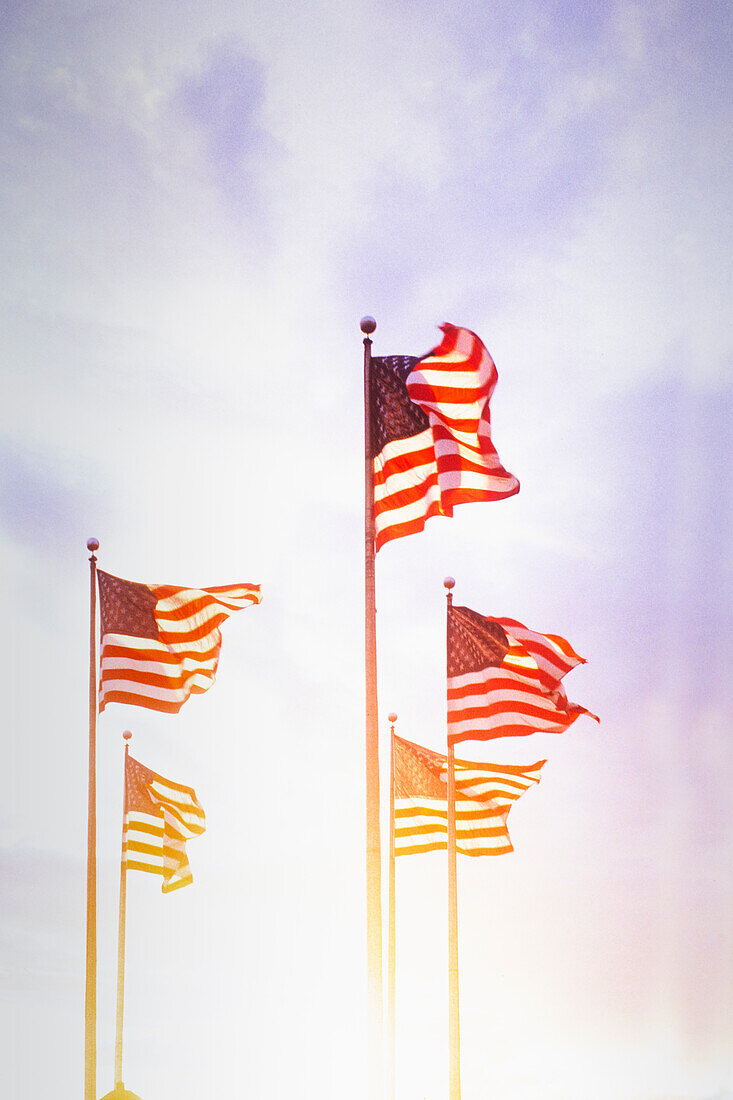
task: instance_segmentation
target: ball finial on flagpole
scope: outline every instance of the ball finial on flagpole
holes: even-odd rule
[[[125,740],[125,741],[129,741],[131,739],[132,735],[132,731],[128,730],[124,730],[122,735]]]
[[[393,727],[396,722],[398,717],[397,713],[391,711],[388,715],[388,720]]]
[[[448,576],[444,578],[444,586],[449,592],[455,585],[455,578]]]
[[[94,553],[99,547],[99,540],[93,537],[92,537],[87,540],[87,548],[90,552]]]
[[[366,335],[371,335],[375,330],[377,326],[376,321],[372,316],[366,315],[361,319],[360,326],[362,332]]]

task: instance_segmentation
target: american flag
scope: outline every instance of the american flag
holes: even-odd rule
[[[582,714],[598,719],[583,707],[568,701],[561,679],[566,673],[583,661],[566,640],[557,635],[545,635],[531,630],[514,619],[485,617],[470,609],[450,605],[448,613],[447,678],[448,742],[528,735],[534,732],[563,732]]]
[[[511,805],[532,785],[539,781],[544,760],[528,765],[503,765],[454,760],[456,795],[456,850],[470,856],[505,854],[514,850],[509,837],[506,821]],[[394,819],[395,856],[447,849],[447,757],[394,735],[395,807]]]
[[[430,515],[452,516],[454,505],[466,502],[500,500],[519,492],[519,481],[504,469],[491,440],[489,402],[498,378],[492,357],[477,336],[469,330],[444,323],[442,343],[421,359],[408,356],[374,357],[372,361],[371,386],[372,437],[370,443],[374,467],[375,527],[377,551],[387,541],[421,531]]]
[[[193,789],[166,779],[143,765],[127,754],[125,766],[125,806],[123,832],[123,859],[127,868],[158,874],[163,877],[162,890],[168,892],[192,883],[192,877],[184,841],[205,832],[205,815]]]
[[[192,589],[169,585],[149,585],[128,581],[98,570],[101,623],[99,709],[101,713],[109,702],[120,702],[176,714],[192,693],[203,693],[214,683],[221,644],[220,624],[234,611],[261,602],[260,585],[243,584],[202,589]]]

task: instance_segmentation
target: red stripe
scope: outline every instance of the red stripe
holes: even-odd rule
[[[569,722],[561,724],[557,723],[557,729],[549,726],[540,727],[519,723],[507,722],[489,729],[477,728],[471,728],[461,731],[451,730],[450,722],[448,726],[448,742],[452,744],[467,740],[476,741],[486,741],[504,737],[521,737],[528,736],[536,732],[553,733],[559,734],[564,732],[578,716],[574,716]]]
[[[468,830],[457,830],[457,839],[463,840],[477,838],[487,838],[504,835],[507,833],[506,825],[502,825],[483,828],[479,828]]]
[[[444,850],[447,847],[446,842],[433,842],[433,843],[421,845],[412,845],[408,847],[401,847],[395,851],[395,856],[410,854],[420,854],[432,851]]]
[[[126,863],[128,869],[133,870],[135,869],[151,873],[163,875],[164,871],[162,866],[156,866],[145,863],[139,861],[127,860]]]
[[[162,700],[139,695],[119,690],[107,690],[100,702],[99,710],[101,714],[109,702],[118,702],[129,705],[135,705],[165,713],[178,713],[183,705],[187,701],[187,697],[176,702],[166,702]]]
[[[163,834],[163,824],[155,825],[135,819],[133,818],[125,827],[125,834],[133,832],[143,832],[156,837],[162,838]]]
[[[410,384],[409,391],[410,397],[415,403],[464,405],[475,405],[486,398],[488,387],[484,381],[472,387],[460,386],[453,386],[448,381],[442,386],[425,382],[414,382]],[[481,418],[480,414],[464,421],[455,419],[444,413],[444,419],[450,422],[453,427],[461,423],[471,424],[475,428]],[[469,368],[457,363],[455,368],[465,371]],[[415,370],[419,371],[420,367]]]
[[[457,844],[457,851],[466,856],[480,856],[489,855],[487,856],[506,854],[510,853],[514,851],[513,845],[509,841],[506,845],[499,847],[495,847],[484,849],[464,849]]]
[[[500,805],[492,806],[488,805],[489,801],[493,802],[498,800],[487,796],[487,805],[470,810],[463,807],[459,798],[456,804],[457,826],[458,832],[465,831],[471,821],[484,821],[489,818],[494,817],[505,817],[508,809],[507,805]],[[476,802],[481,801],[477,798],[473,798],[469,801]],[[461,825],[465,826],[462,831]]]
[[[193,879],[192,875],[189,873],[183,877],[176,881],[166,881],[162,886],[162,892],[167,893],[192,883]]]
[[[500,500],[515,495],[519,490],[520,486],[516,485],[506,490],[487,490],[459,488],[448,490],[444,495],[445,514],[452,515],[452,509],[456,504]]]
[[[166,630],[166,619],[161,618],[158,623],[160,640],[165,644],[176,650],[181,650],[188,646],[194,646],[194,652],[198,652],[195,645],[213,634],[215,638],[213,646],[218,649],[221,639],[219,627],[228,616],[224,615],[214,617],[200,624],[192,623],[188,630]]]

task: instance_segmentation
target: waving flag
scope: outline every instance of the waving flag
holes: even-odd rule
[[[456,759],[454,763],[456,782],[456,850],[469,856],[500,855],[513,851],[505,820],[512,805],[530,786],[539,782],[541,769],[546,761],[517,766],[477,763]],[[395,855],[414,854],[447,848],[447,757],[394,735],[395,779],[395,811],[394,815]]]
[[[397,356],[372,358],[371,378],[372,429],[371,452],[374,463],[375,525],[377,550],[388,541],[423,530],[428,517],[438,515],[452,516],[454,505],[466,502],[500,500],[519,492],[519,481],[504,469],[491,440],[489,402],[498,378],[492,357],[477,336],[469,330],[444,323],[442,343],[423,358]]]
[[[566,640],[556,635],[543,635],[512,619],[486,617],[468,608],[450,606],[448,611],[447,694],[448,738],[452,744],[463,740],[486,740],[500,737],[529,735],[534,732],[563,732],[582,714],[598,719],[583,707],[568,701],[561,681],[563,676],[584,659],[577,655]]]
[[[220,624],[234,611],[261,602],[260,585],[243,584],[202,589],[192,589],[168,585],[147,585],[121,579],[100,570],[98,574],[101,620],[101,635],[99,709],[101,714],[108,702],[120,702],[176,714],[191,694],[205,692],[215,680],[221,644]]]
[[[162,890],[168,892],[192,883],[192,877],[185,847],[186,840],[203,833],[205,829],[205,815],[193,789],[167,780],[127,755],[125,766],[125,813],[123,831],[123,858],[127,868],[158,874],[163,877]]]

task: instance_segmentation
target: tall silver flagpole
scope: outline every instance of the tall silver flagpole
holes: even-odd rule
[[[374,488],[372,446],[371,381],[371,334],[376,330],[376,320],[366,315],[360,325],[364,337],[365,500],[365,673],[366,763],[366,895],[367,917],[367,989],[368,1095],[371,1100],[377,1100],[383,1093],[383,1010],[380,808],[376,628]]]
[[[394,1100],[396,1087],[396,908],[395,871],[395,759],[394,730],[398,715],[393,712],[387,716],[390,723],[390,836],[389,859],[389,902],[388,925],[388,990],[387,1003],[388,1025],[388,1100]]]
[[[449,935],[448,963],[449,979],[449,1100],[460,1100],[461,1095],[460,1074],[460,1037],[459,992],[458,935],[456,834],[455,776],[454,747],[449,740],[447,750],[448,845],[448,901]],[[448,641],[448,624],[452,603],[452,590],[456,581],[448,576],[444,581],[447,604],[447,645]]]
[[[96,1063],[97,1059],[96,1040],[97,947],[96,894],[96,734],[97,712],[96,655],[96,551],[99,547],[99,542],[95,537],[87,540],[87,548],[90,552],[90,625],[89,648],[89,716],[88,755],[88,830],[87,863],[86,946],[85,1021],[85,1057],[84,1094],[85,1100],[96,1100]]]

